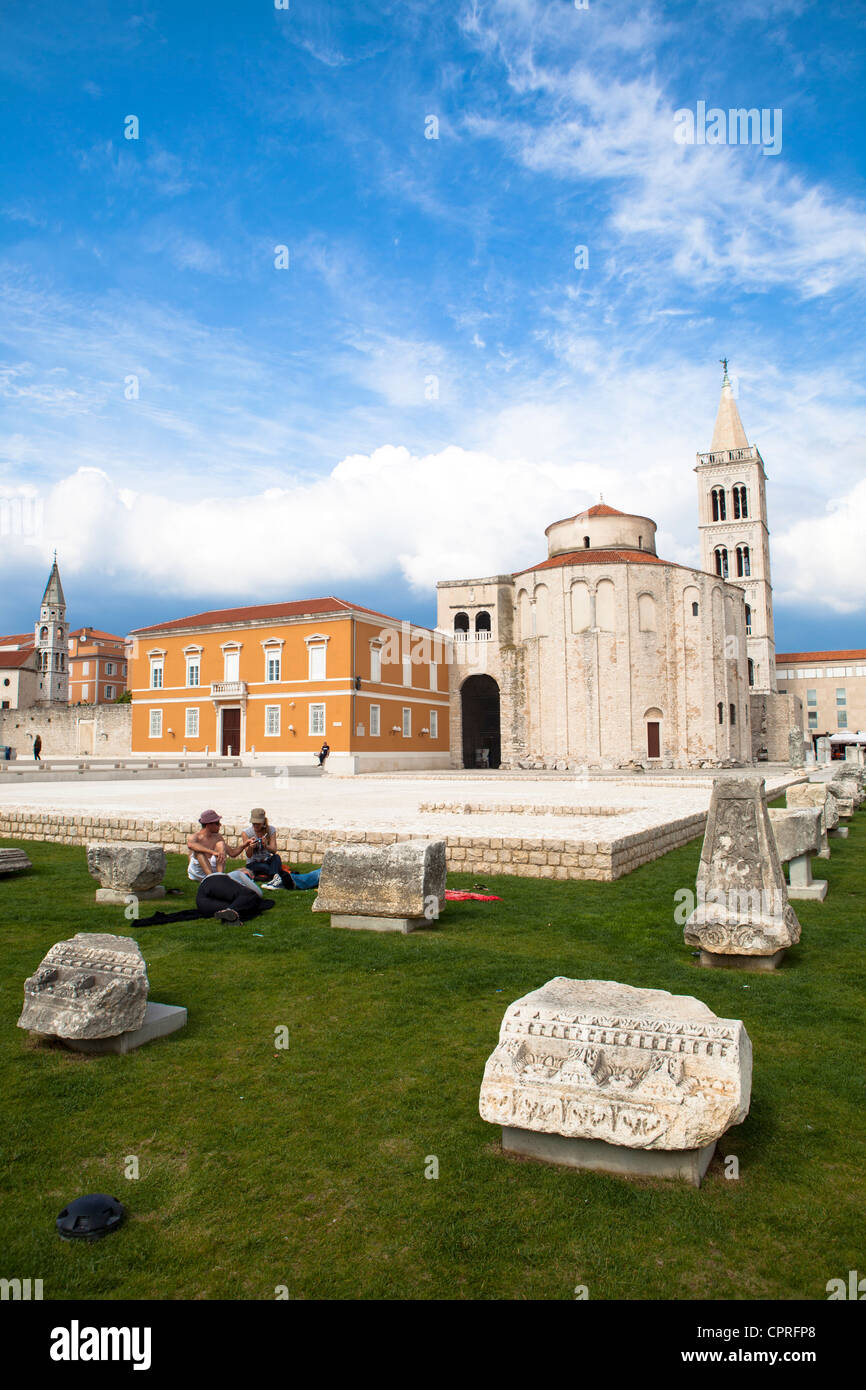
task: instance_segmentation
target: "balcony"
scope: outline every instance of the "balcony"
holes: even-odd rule
[[[212,699],[240,698],[246,698],[248,691],[246,681],[226,681],[217,683],[211,683],[210,692]]]
[[[483,641],[489,641],[493,638],[490,630],[480,630],[475,632],[463,631],[454,631],[452,639],[456,642]]]
[[[704,465],[708,464],[714,465],[761,459],[756,447],[752,446],[745,448],[738,448],[730,450],[698,454],[699,463]]]

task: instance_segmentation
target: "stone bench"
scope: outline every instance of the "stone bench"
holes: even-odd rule
[[[311,911],[331,913],[331,927],[408,933],[420,927],[430,927],[437,921],[445,902],[446,866],[446,842],[417,839],[389,845],[349,844],[328,849],[324,855],[317,895]]]
[[[820,852],[822,839],[821,832],[822,808],[818,806],[787,809],[770,808],[768,812],[780,860],[789,865],[788,897],[794,899],[813,899],[821,901],[827,896],[828,884],[826,880],[813,880],[811,869],[811,859]]]

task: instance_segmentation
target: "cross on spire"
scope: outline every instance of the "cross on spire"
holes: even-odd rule
[[[723,379],[723,385],[728,383],[728,360],[725,356],[723,359],[718,359],[723,366],[723,370],[724,374]]]

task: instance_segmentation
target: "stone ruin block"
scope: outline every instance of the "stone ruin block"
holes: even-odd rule
[[[46,1035],[67,1039],[101,1039],[138,1029],[144,1021],[149,987],[144,959],[136,942],[128,937],[97,933],[78,933],[71,939],[56,943],[48,952],[34,975],[26,980],[24,1007],[17,1026]]]
[[[844,763],[835,774],[831,782],[831,786],[839,783],[847,792],[853,804],[853,809],[859,809],[863,802],[864,792],[862,780],[858,773],[858,770]]]
[[[166,867],[165,852],[161,845],[138,842],[134,843],[103,841],[89,843],[86,849],[88,872],[103,885],[96,891],[96,902],[123,904],[131,894],[142,900],[158,899],[166,895],[163,883]]]
[[[805,766],[805,744],[802,732],[799,728],[790,728],[788,736],[789,760],[792,767],[798,768]]]
[[[826,897],[828,885],[826,880],[814,880],[811,871],[811,859],[818,854],[822,846],[821,824],[823,816],[823,807],[813,806],[794,809],[767,808],[781,863],[788,863],[789,869],[788,897],[794,899],[813,899],[821,901]]]
[[[719,1138],[748,1115],[751,1087],[752,1052],[749,1038],[741,1021],[720,1018],[696,998],[606,981],[556,978],[511,1004],[503,1017],[498,1044],[485,1066],[479,1106],[483,1120],[503,1126],[503,1150],[575,1167],[653,1176],[680,1177],[699,1185]]]
[[[835,799],[839,816],[847,819],[853,816],[857,804],[855,798],[855,788],[852,780],[835,775],[826,785],[829,796]]]
[[[835,798],[828,795],[826,787],[823,783],[798,783],[788,788],[786,794],[786,804],[789,809],[816,808],[820,811],[820,828],[821,842],[817,857],[830,858],[828,833],[838,827],[838,810]]]
[[[332,914],[331,926],[386,931],[410,931],[421,926],[431,926],[438,918],[445,904],[446,860],[446,842],[417,839],[389,845],[355,844],[336,846],[325,851],[317,895],[311,910]]]
[[[768,813],[763,778],[717,778],[714,783],[697,880],[697,907],[684,924],[684,942],[701,949],[701,965],[758,970],[775,969],[787,948],[799,941],[802,927],[788,901],[786,884]]]
[[[17,848],[2,848],[0,852],[0,874],[6,874],[32,868],[32,864],[25,852]]]

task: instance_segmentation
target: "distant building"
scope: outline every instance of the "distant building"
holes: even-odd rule
[[[547,527],[548,557],[517,573],[439,583],[438,622],[455,639],[451,683],[452,766],[473,767],[684,767],[752,764],[755,757],[787,760],[789,731],[802,718],[795,696],[777,691],[764,468],[760,455],[745,435],[725,365],[721,397],[710,452],[697,455],[701,568],[665,561],[656,552],[655,521],[601,504]]]
[[[39,686],[35,653],[31,638],[27,635],[30,646],[16,648],[5,645],[14,639],[0,636],[0,709],[24,709],[36,704]]]
[[[796,695],[802,701],[806,733],[814,745],[818,737],[823,735],[843,737],[866,731],[866,650],[842,650],[786,653],[777,655],[776,661],[779,689]]]
[[[131,632],[129,687],[133,695],[133,753],[196,753],[272,755],[277,762],[315,766],[315,755],[326,741],[331,749],[329,767],[348,772],[449,766],[448,684],[443,641],[434,633],[330,596],[250,607],[209,611]]]
[[[70,633],[68,642],[69,704],[98,704],[114,702],[127,689],[127,661],[124,637],[88,627],[84,627]]]

